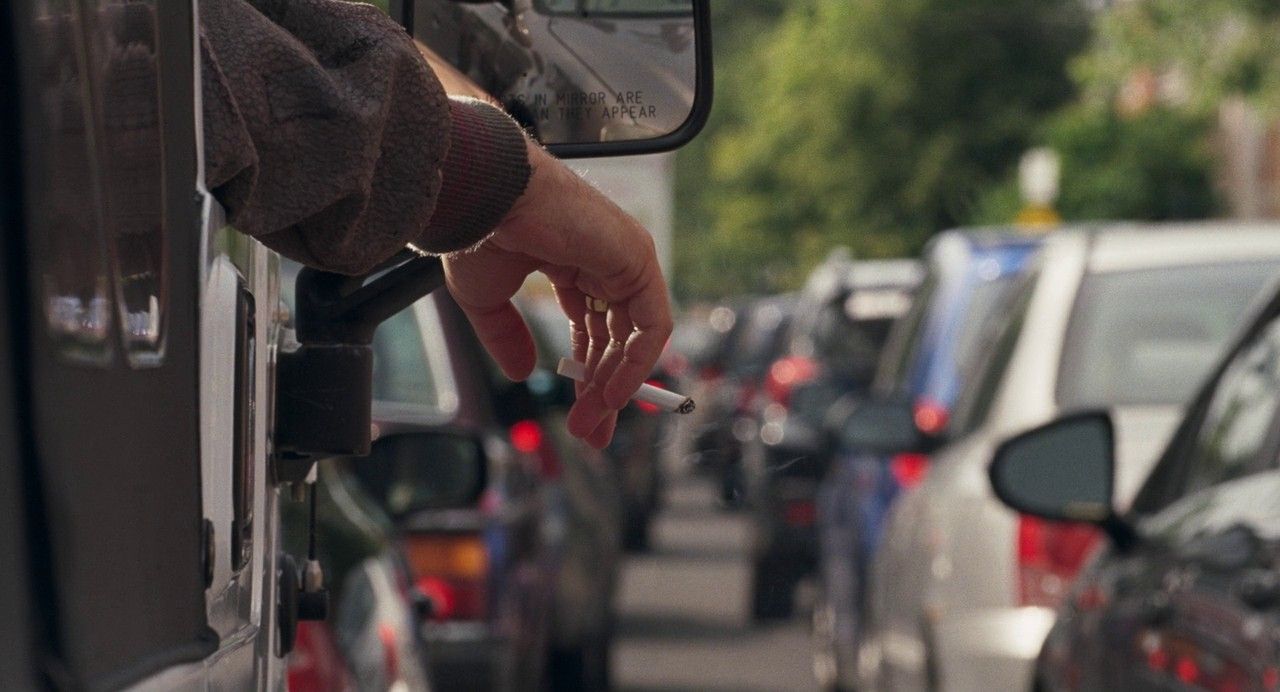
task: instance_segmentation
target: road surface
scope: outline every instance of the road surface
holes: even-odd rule
[[[624,567],[618,602],[619,628],[612,661],[614,688],[625,692],[672,691],[766,691],[816,689],[811,666],[807,622],[802,615],[785,623],[752,627],[747,612],[749,526],[745,516],[716,509],[712,487],[704,481],[673,477],[667,493],[667,505],[656,521],[652,552],[630,558]]]

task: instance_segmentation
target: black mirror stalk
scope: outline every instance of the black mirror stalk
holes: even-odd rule
[[[376,326],[444,284],[443,268],[439,258],[419,256],[406,250],[368,276],[352,277],[306,268],[299,273],[296,283],[296,349],[280,353],[277,369],[275,445],[279,459],[277,481],[289,481],[281,471],[310,464],[288,463],[300,459],[342,455],[363,456],[370,452],[373,354],[371,345]]]
[[[1096,524],[1108,537],[1117,552],[1121,554],[1127,554],[1137,547],[1141,539],[1134,526],[1113,511],[1108,514],[1106,518]]]

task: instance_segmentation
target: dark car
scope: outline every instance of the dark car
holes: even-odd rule
[[[700,414],[702,423],[694,432],[693,445],[701,466],[711,469],[718,477],[722,504],[731,508],[740,506],[743,499],[742,475],[740,466],[742,445],[755,435],[755,403],[762,390],[769,366],[784,349],[795,298],[789,294],[754,299],[734,311],[731,326],[722,344],[722,356],[714,361],[719,364],[716,375],[705,390],[705,401],[697,402],[706,412]]]
[[[551,467],[554,478],[553,501],[548,508],[564,537],[554,604],[549,682],[553,689],[607,689],[615,618],[613,603],[621,567],[624,528],[629,504],[625,468],[611,453],[619,436],[628,434],[629,419],[621,415],[614,443],[603,452],[568,434],[565,419],[574,400],[574,381],[554,373],[560,357],[568,355],[569,323],[554,301],[527,297],[519,303],[531,326],[538,352],[537,364],[526,385],[510,383],[494,369],[495,381],[504,388],[526,389],[532,397],[523,402],[512,402],[516,408],[527,410],[528,422],[515,422],[529,430],[536,421],[543,442],[540,453]]]
[[[753,528],[751,611],[756,620],[789,616],[795,585],[813,570],[817,554],[815,495],[833,450],[822,427],[830,406],[844,394],[866,392],[892,324],[908,309],[913,291],[921,280],[921,266],[913,260],[852,261],[837,255],[817,268],[796,300],[781,356],[772,361],[765,373],[761,390],[747,408],[752,425],[741,425],[742,461],[740,468]]]
[[[1008,234],[952,231],[938,235],[924,251],[926,274],[909,311],[893,325],[870,392],[864,395],[878,406],[909,407],[914,429],[909,438],[919,444],[892,449],[869,448],[863,430],[840,427],[840,411],[868,403],[855,394],[833,408],[832,422],[840,429],[830,439],[836,450],[816,496],[819,543],[818,599],[814,614],[815,669],[823,682],[850,688],[858,687],[852,664],[866,617],[866,579],[870,559],[878,547],[890,506],[901,492],[921,482],[929,466],[928,447],[936,444],[972,368],[982,336],[1012,295],[1018,278],[1039,246],[1040,240]],[[884,430],[871,431],[882,440]]]
[[[392,519],[415,586],[432,602],[429,620],[424,626],[433,683],[437,689],[529,689],[542,679],[549,650],[553,597],[561,550],[548,510],[547,471],[534,427],[507,424],[499,411],[507,408],[493,388],[482,351],[460,310],[447,294],[439,292],[384,322],[374,337],[374,459],[353,461],[348,465],[364,487]],[[466,480],[478,486],[473,494],[448,490],[469,487]]]
[[[1014,509],[1048,520],[1086,522],[1104,530],[1110,543],[1079,576],[1058,611],[1035,667],[1037,689],[1153,689],[1272,690],[1280,686],[1280,451],[1280,303],[1279,294],[1262,309],[1194,400],[1170,443],[1128,509],[1115,499],[1116,426],[1107,412],[1076,412],[1008,441],[998,451],[990,472],[996,494]]]

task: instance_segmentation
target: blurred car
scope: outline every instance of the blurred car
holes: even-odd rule
[[[420,638],[419,625],[423,607],[422,596],[410,583],[407,568],[393,538],[389,520],[359,486],[342,460],[334,459],[320,465],[315,483],[316,556],[324,571],[325,586],[332,595],[328,620],[299,623],[295,646],[289,656],[286,675],[289,692],[318,692],[356,688],[370,690],[430,690],[425,642]],[[309,554],[309,502],[283,502],[282,507],[282,534],[292,555]],[[352,463],[381,463],[377,450],[372,459],[356,459]]]
[[[855,661],[866,616],[867,570],[879,544],[889,508],[901,492],[922,482],[929,466],[928,451],[939,444],[942,430],[978,354],[979,337],[1000,315],[997,308],[1006,303],[1021,273],[1041,243],[1038,239],[994,231],[950,231],[938,235],[925,250],[926,276],[908,312],[893,325],[870,393],[849,395],[825,411],[836,431],[829,437],[835,446],[834,457],[817,491],[818,595],[814,611],[815,671],[823,684],[851,689],[859,686]],[[845,412],[859,406],[882,406],[902,409],[909,423],[901,437],[886,436],[882,425],[871,432],[840,425]]]
[[[1108,535],[1108,546],[1088,565],[1063,601],[1036,664],[1035,689],[1160,689],[1273,690],[1280,686],[1280,431],[1280,298],[1273,296],[1202,389],[1129,510],[1113,490],[1117,461],[1116,424],[1107,411],[1076,413],[1008,441],[997,453],[990,474],[996,493],[1017,510],[1050,522],[1085,521]]]
[[[437,292],[384,322],[374,336],[374,424],[377,432],[372,458],[349,465],[365,490],[392,519],[415,586],[430,600],[430,616],[421,631],[428,644],[432,683],[436,689],[536,689],[545,675],[550,646],[553,600],[564,532],[549,510],[545,461],[540,455],[541,435],[536,425],[504,425],[481,348],[460,311],[445,292]]]
[[[522,299],[518,305],[530,324],[538,351],[537,365],[525,384],[508,382],[495,368],[490,368],[496,385],[515,393],[526,392],[531,396],[508,397],[507,407],[515,415],[511,425],[529,432],[536,423],[540,438],[539,454],[552,470],[557,482],[549,487],[556,499],[547,507],[565,536],[554,598],[551,657],[547,683],[555,690],[608,689],[615,616],[613,604],[619,578],[630,493],[636,490],[627,484],[628,462],[611,456],[612,445],[603,452],[568,434],[564,421],[574,400],[574,382],[554,372],[560,356],[568,355],[569,323],[555,302],[549,299]],[[617,435],[624,435],[631,421],[620,414]],[[641,459],[640,464],[652,464],[652,459]]]
[[[793,295],[781,295],[754,299],[735,311],[732,325],[725,338],[717,375],[705,393],[705,401],[698,401],[699,407],[704,409],[701,426],[695,432],[694,445],[700,464],[712,469],[718,477],[721,503],[731,508],[740,506],[744,498],[740,464],[742,445],[756,435],[757,427],[753,411],[757,396],[761,394],[769,367],[786,346],[787,331],[795,301]]]
[[[1118,437],[1117,495],[1125,505],[1149,470],[1198,382],[1208,373],[1247,307],[1280,268],[1280,235],[1274,227],[1208,225],[1118,226],[1064,231],[1049,238],[1012,302],[1001,308],[1002,322],[982,337],[982,360],[960,399],[949,425],[947,444],[935,453],[927,478],[894,505],[871,578],[871,633],[859,657],[878,663],[879,682],[896,688],[1021,689],[1029,687],[1033,661],[1053,620],[1053,612],[1097,537],[1096,532],[1046,523],[1033,515],[1011,513],[996,500],[985,477],[996,446],[1011,436],[1072,410],[1101,407],[1112,409]]]
[[[815,494],[832,452],[822,425],[828,409],[842,394],[865,392],[893,321],[907,311],[922,269],[915,260],[850,261],[838,256],[818,267],[797,300],[786,338],[787,348],[768,368],[760,392],[749,405],[753,434],[742,439],[742,480],[752,520],[752,563],[751,612],[754,619],[784,618],[790,614],[795,585],[812,571],[816,561]]]

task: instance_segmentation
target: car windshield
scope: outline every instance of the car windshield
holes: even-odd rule
[[[1068,328],[1057,384],[1057,401],[1062,408],[1104,407],[1118,405],[1168,405],[1183,402],[1204,378],[1245,311],[1267,279],[1276,273],[1276,263],[1256,262],[1087,274],[1081,287]]]

